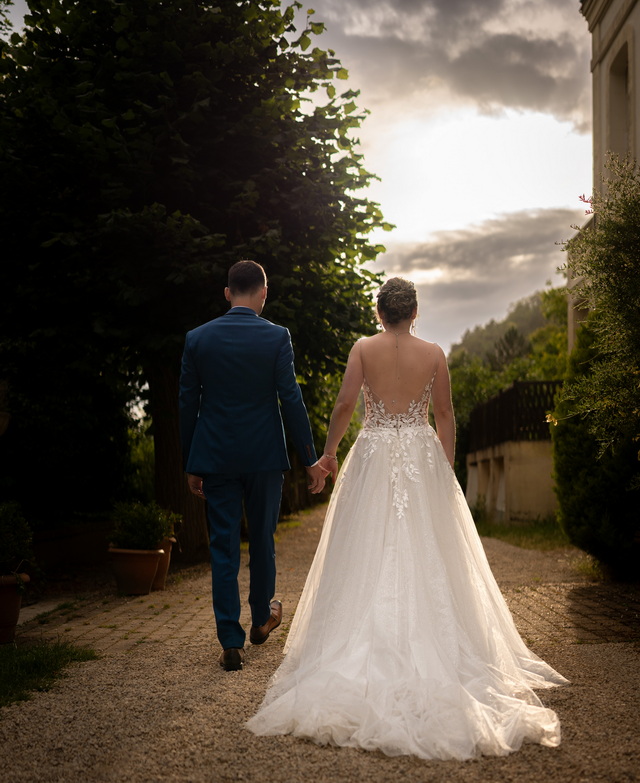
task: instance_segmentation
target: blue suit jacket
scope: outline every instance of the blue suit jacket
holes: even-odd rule
[[[295,375],[290,335],[287,329],[261,318],[251,308],[235,307],[222,316],[191,331],[186,336],[180,383],[180,430],[185,472],[198,475],[217,473],[246,473],[290,468],[281,415],[282,410],[288,431],[304,465],[314,464],[316,457],[308,416]]]

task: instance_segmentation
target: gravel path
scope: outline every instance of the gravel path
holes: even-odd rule
[[[278,545],[278,592],[284,603],[285,622],[263,647],[249,647],[244,671],[225,674],[216,663],[220,651],[214,634],[207,569],[197,568],[173,580],[166,591],[136,600],[98,593],[70,599],[45,617],[31,619],[39,607],[28,607],[27,622],[18,630],[21,640],[37,636],[72,639],[103,651],[100,660],[73,665],[50,692],[35,694],[30,701],[0,709],[0,769],[5,780],[56,783],[112,781],[214,783],[267,780],[276,783],[318,783],[412,781],[495,783],[584,783],[595,781],[618,783],[640,780],[639,697],[640,588],[595,584],[575,572],[576,550],[526,551],[492,539],[483,540],[488,556],[522,634],[537,653],[572,681],[569,686],[540,693],[545,704],[558,712],[563,726],[563,743],[555,750],[529,744],[508,757],[458,762],[422,761],[409,757],[388,758],[380,753],[320,746],[290,737],[256,738],[242,727],[260,703],[269,678],[279,663],[289,621],[297,602],[319,536],[324,507],[300,517],[301,524],[281,533]],[[245,596],[247,569],[242,568]]]

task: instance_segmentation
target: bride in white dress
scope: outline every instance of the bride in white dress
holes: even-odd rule
[[[291,734],[318,742],[380,750],[389,755],[411,754],[426,759],[466,759],[480,754],[503,755],[518,749],[525,739],[554,747],[561,741],[557,714],[543,706],[533,690],[568,682],[524,645],[490,569],[468,507],[453,470],[454,424],[448,368],[442,348],[410,334],[418,303],[412,282],[393,277],[378,293],[378,312],[384,331],[354,344],[333,413],[321,463],[336,475],[336,450],[350,420],[362,387],[366,409],[363,426],[337,477],[319,545],[288,636],[283,663],[273,677],[263,703],[246,726],[258,735]],[[432,399],[437,435],[426,418]]]

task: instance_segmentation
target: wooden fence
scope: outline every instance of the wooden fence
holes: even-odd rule
[[[469,452],[473,452],[509,441],[533,441],[550,439],[550,425],[546,420],[546,414],[554,410],[554,399],[561,386],[561,381],[520,381],[514,383],[511,387],[486,402],[473,409],[470,418],[470,431]]]

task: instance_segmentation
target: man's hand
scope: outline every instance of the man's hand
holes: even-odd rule
[[[330,473],[334,482],[337,478],[339,464],[336,456],[324,454],[318,461],[318,463],[328,474]]]
[[[203,484],[202,478],[198,476],[190,474],[187,474],[187,479],[189,488],[192,493],[202,499],[206,499],[202,488]]]
[[[312,494],[318,494],[324,489],[325,479],[329,472],[325,469],[317,461],[316,465],[305,467],[309,478],[309,483],[308,487]]]

